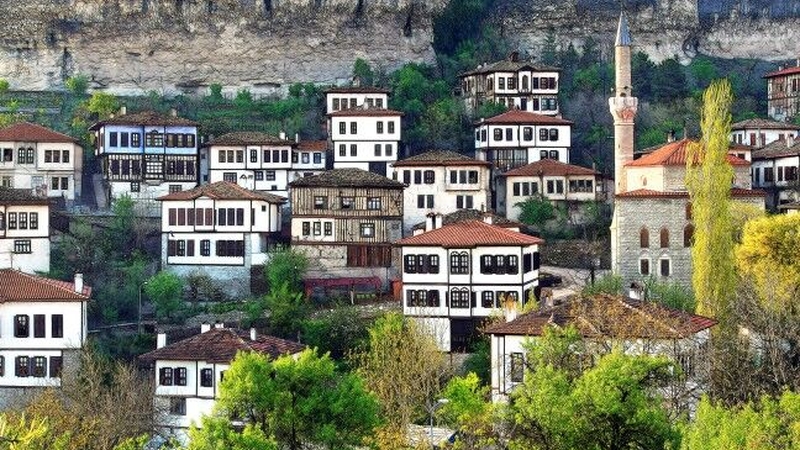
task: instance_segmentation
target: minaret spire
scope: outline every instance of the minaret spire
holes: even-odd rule
[[[623,11],[619,17],[615,45],[615,95],[609,99],[609,107],[614,120],[615,195],[626,191],[626,183],[624,169],[626,163],[633,160],[634,138],[634,121],[638,105],[638,100],[632,96],[631,55],[631,40],[628,22]]]

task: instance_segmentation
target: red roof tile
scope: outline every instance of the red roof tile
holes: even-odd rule
[[[476,122],[475,125],[490,124],[521,124],[544,125],[572,125],[573,122],[553,116],[542,115],[520,110],[510,110],[496,116]]]
[[[297,146],[297,149],[303,151],[327,151],[327,140],[307,140],[305,141],[300,141]]]
[[[775,77],[788,75],[800,73],[800,66],[796,66],[794,67],[790,67],[780,70],[765,74],[762,78],[771,78]]]
[[[592,169],[574,165],[567,164],[553,159],[544,159],[513,169],[503,174],[508,177],[523,176],[559,176],[582,175],[600,175],[597,171]]]
[[[0,302],[25,301],[87,301],[91,295],[91,287],[85,284],[81,293],[76,292],[74,283],[57,280],[29,274],[13,269],[0,269]]]
[[[74,138],[65,134],[60,133],[40,125],[27,122],[22,122],[13,124],[0,130],[0,141],[29,142],[69,143],[77,143],[78,141]]]
[[[199,186],[190,190],[174,192],[157,199],[162,201],[181,200],[192,200],[203,196],[218,200],[253,200],[266,201],[270,203],[282,203],[287,202],[285,198],[269,193],[249,190],[242,187],[237,184],[226,181],[221,181],[213,183]]]
[[[629,198],[684,198],[689,196],[688,191],[660,191],[644,189],[635,190],[616,194],[616,197]],[[760,190],[733,188],[731,191],[731,197],[764,197],[766,193]]]
[[[490,166],[489,162],[480,160],[455,152],[447,150],[432,150],[392,163],[393,167],[426,166],[447,166],[454,165],[465,166],[469,165]]]
[[[630,338],[668,339],[685,338],[716,325],[716,320],[665,306],[652,302],[636,300],[620,296],[599,295],[583,298],[541,310],[521,315],[514,320],[493,325],[485,331],[489,334],[508,335],[541,336],[548,325],[563,328],[573,324],[584,337],[594,338],[603,337]]]
[[[638,159],[626,163],[625,166],[668,166],[685,165],[687,156],[688,146],[696,142],[689,139],[683,139],[681,140],[669,143]],[[732,155],[727,155],[728,162],[732,165],[751,165],[748,161]]]
[[[399,246],[438,246],[448,248],[468,248],[482,246],[524,246],[544,243],[542,239],[506,229],[500,226],[488,224],[480,220],[469,220],[445,225],[441,227],[418,235],[405,238],[395,243]]]
[[[403,112],[390,109],[372,108],[356,108],[350,109],[336,111],[328,114],[328,116],[335,117],[343,117],[364,116],[368,117],[372,116],[376,117],[393,116],[404,116]]]
[[[201,361],[213,363],[230,363],[239,351],[253,351],[268,355],[273,359],[283,355],[298,353],[306,348],[306,346],[295,342],[266,335],[257,335],[255,340],[251,340],[249,331],[227,328],[213,328],[208,331],[157,349],[139,356],[139,359],[146,361],[163,360]]]

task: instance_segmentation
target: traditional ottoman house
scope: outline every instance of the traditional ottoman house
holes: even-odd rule
[[[157,349],[139,356],[139,361],[151,367],[156,377],[154,401],[158,411],[164,411],[168,413],[158,417],[158,424],[166,434],[171,434],[181,440],[186,440],[189,427],[193,425],[199,426],[202,417],[211,413],[219,395],[219,385],[225,373],[238,352],[256,352],[268,355],[272,360],[281,356],[296,354],[305,349],[305,345],[270,336],[258,334],[254,328],[248,331],[226,328],[221,323],[214,326],[203,324],[199,334],[167,345],[166,334],[159,334],[157,338]]]
[[[83,150],[76,139],[37,124],[22,122],[0,129],[0,187],[35,190],[42,196],[64,198],[67,204],[72,204],[81,194],[83,159]]]
[[[289,175],[289,182],[302,177],[310,176],[318,174],[327,169],[327,158],[328,148],[326,140],[298,140],[296,148],[294,150],[292,158],[292,170]]]
[[[168,193],[191,189],[197,186],[199,179],[197,129],[197,123],[188,119],[178,117],[175,111],[166,116],[152,111],[129,114],[123,109],[120,115],[94,124],[90,129],[95,133],[95,153],[99,160],[109,202],[123,195],[129,195],[137,204],[142,214],[156,216],[161,212],[155,199]]]
[[[351,86],[353,87],[336,87],[330,88],[324,91],[326,99],[326,113],[329,114],[339,111],[349,109],[370,109],[374,108],[381,109],[388,107],[388,98],[390,91],[384,89],[373,87]]]
[[[87,339],[87,305],[91,296],[91,287],[84,285],[82,274],[76,274],[73,283],[37,276],[11,269],[0,269],[0,327],[3,331],[0,337],[0,406],[4,409],[18,406],[38,392],[36,388],[61,387],[62,375],[77,375],[80,362],[80,352]]]
[[[780,68],[779,70],[763,75],[767,82],[767,92],[768,114],[770,118],[779,121],[789,121],[797,115],[800,110],[800,60],[798,60],[797,65],[793,67]]]
[[[385,177],[389,171],[389,166],[397,160],[401,136],[401,122],[402,112],[384,108],[372,107],[365,105],[364,107],[334,111],[328,114],[328,125],[330,145],[333,153],[333,168],[337,169],[346,168],[356,168],[372,172]]]
[[[553,116],[559,114],[558,95],[560,69],[537,64],[519,59],[519,52],[512,52],[506,60],[481,65],[471,71],[461,74],[461,94],[468,112],[473,112],[482,104],[488,102],[498,103],[506,106],[510,109],[516,109]]]
[[[355,168],[329,170],[318,175],[300,178],[290,183],[290,191],[292,207],[291,230],[291,245],[308,256],[311,264],[307,277],[320,279],[376,277],[385,284],[391,276],[392,256],[392,243],[402,238],[403,214],[403,184],[380,175]]]
[[[393,164],[392,178],[403,182],[406,187],[404,194],[404,232],[409,234],[413,225],[424,220],[427,215],[431,213],[446,215],[458,210],[471,209],[485,210],[490,206],[489,178],[489,163],[472,158],[455,152],[443,150],[433,150],[401,160]]]
[[[638,159],[633,158],[634,136],[634,121],[638,104],[631,91],[630,50],[631,42],[627,21],[624,15],[620,17],[615,50],[616,80],[616,95],[609,99],[610,110],[614,118],[615,138],[615,182],[614,215],[611,226],[612,271],[623,278],[625,283],[637,282],[654,276],[661,281],[691,286],[691,249],[694,231],[691,206],[685,184],[687,149],[694,142],[686,139],[669,143]],[[727,160],[733,167],[735,175],[731,185],[731,197],[737,200],[764,208],[764,192],[751,190],[750,162],[728,153]]]
[[[796,140],[792,135],[785,139],[777,140],[763,147],[753,150],[752,177],[753,187],[766,191],[768,195],[766,200],[767,206],[770,210],[776,210],[782,205],[800,200],[800,184],[798,178],[798,167],[800,167],[800,140]]]
[[[46,272],[50,271],[50,200],[40,195],[34,195],[30,189],[22,189],[0,188],[0,268],[13,268],[27,273]]]
[[[250,280],[251,270],[266,263],[270,251],[278,241],[282,222],[281,209],[287,199],[268,193],[248,190],[234,183],[220,181],[185,191],[176,192],[160,197],[162,228],[162,268],[183,277],[190,275],[204,275],[224,286],[228,292],[246,295],[250,293]]]
[[[797,138],[800,127],[791,123],[781,122],[765,119],[755,118],[737,122],[731,125],[731,133],[730,138],[732,143],[737,144],[746,145],[755,148],[762,147],[778,140],[785,140],[791,138]]]
[[[683,408],[697,402],[705,389],[710,368],[710,361],[706,352],[710,338],[710,329],[718,322],[709,318],[662,306],[656,303],[617,296],[599,295],[594,297],[581,298],[518,316],[513,308],[507,308],[505,321],[490,325],[486,331],[491,341],[491,393],[494,401],[506,401],[515,387],[525,380],[526,343],[540,338],[548,327],[559,329],[574,326],[587,342],[588,350],[593,354],[609,352],[614,345],[621,346],[626,353],[635,354],[666,355],[680,365],[687,378],[681,390],[685,393],[677,398]]]
[[[541,239],[478,220],[453,223],[436,228],[437,222],[431,219],[428,231],[399,241],[395,244],[401,248],[402,276],[402,297],[404,314],[417,320],[432,333],[443,351],[465,351],[474,337],[479,324],[492,314],[497,312],[506,301],[517,303],[521,307],[529,301],[534,300],[538,284],[538,271],[540,264],[539,247]]]
[[[512,221],[519,220],[521,209],[518,204],[533,196],[540,196],[554,203],[560,203],[570,208],[571,212],[578,212],[581,205],[590,202],[602,201],[606,199],[603,190],[604,186],[600,173],[593,169],[563,163],[556,160],[545,159],[514,169],[502,174],[502,189],[498,190],[498,211]]]

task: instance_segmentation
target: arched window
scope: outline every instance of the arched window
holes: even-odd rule
[[[689,202],[688,201],[685,207],[685,219],[688,220],[692,220],[692,204]]]
[[[669,248],[669,232],[666,228],[662,228],[660,231],[660,247],[663,248]]]
[[[694,227],[692,224],[688,224],[684,229],[683,235],[684,247],[691,247],[693,243]]]
[[[640,247],[643,248],[649,248],[649,233],[647,229],[643,227],[640,231]]]
[[[523,74],[521,83],[522,85],[521,89],[526,92],[529,88],[529,79],[527,75],[524,75]]]

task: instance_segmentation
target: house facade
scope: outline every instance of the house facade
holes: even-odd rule
[[[767,98],[768,116],[773,119],[779,121],[788,121],[794,118],[800,111],[800,59],[795,67],[788,67],[766,74],[764,77],[767,83]]]
[[[760,189],[766,192],[766,206],[771,210],[781,209],[781,206],[800,200],[800,180],[798,180],[798,171],[800,167],[800,141],[791,136],[785,139],[775,141],[763,147],[753,150],[752,175],[752,183],[754,188]]]
[[[11,268],[27,273],[46,272],[50,271],[50,200],[46,197],[34,195],[30,189],[22,189],[0,188],[0,268]]]
[[[488,162],[475,159],[452,151],[433,150],[401,160],[393,164],[392,178],[402,182],[406,187],[404,191],[404,232],[409,234],[413,226],[427,217],[431,213],[446,215],[456,211],[473,209],[486,210],[490,205],[491,200],[489,186],[490,175]]]
[[[708,380],[710,365],[706,353],[710,336],[710,329],[717,323],[713,319],[662,306],[656,303],[637,300],[629,298],[600,295],[590,298],[582,298],[518,316],[513,310],[506,312],[506,321],[492,325],[486,331],[490,338],[491,350],[491,392],[493,401],[506,401],[516,386],[524,382],[527,356],[526,344],[541,337],[549,326],[559,330],[573,325],[587,342],[589,349],[594,353],[607,353],[614,343],[630,354],[662,355],[669,357],[682,366],[688,389],[695,395],[680,399],[686,402],[685,407],[698,400]]]
[[[291,230],[291,245],[309,256],[310,264],[308,278],[373,277],[377,277],[386,283],[392,274],[392,249],[391,244],[402,237],[403,217],[403,184],[374,173],[354,168],[330,170],[314,176],[300,178],[290,183],[290,191],[292,207]]]
[[[109,203],[123,195],[129,195],[143,214],[155,216],[161,212],[156,199],[168,193],[191,189],[197,186],[199,178],[199,165],[197,131],[197,123],[173,114],[167,115],[151,112],[128,114],[123,110],[120,115],[95,124],[89,129],[95,133],[95,153],[101,165],[106,197]]]
[[[475,111],[481,104],[489,102],[497,103],[513,109],[554,116],[559,114],[558,94],[560,69],[531,63],[520,59],[518,52],[512,52],[506,60],[480,65],[475,69],[460,75],[461,83],[461,95],[467,110],[471,112]]]
[[[478,220],[471,220],[446,225],[436,228],[436,222],[425,232],[404,239],[395,243],[401,250],[402,278],[402,298],[404,315],[413,318],[430,331],[443,351],[465,351],[475,336],[477,327],[488,317],[499,310],[505,302],[512,301],[522,306],[536,294],[540,262],[539,247],[543,240]]]
[[[44,196],[64,199],[68,205],[73,203],[81,194],[83,159],[83,150],[74,138],[39,125],[21,121],[0,130],[0,187],[35,190]]]
[[[496,116],[475,123],[475,146],[477,159],[490,162],[493,168],[501,172],[505,172],[543,159],[551,159],[569,164],[569,152],[571,144],[571,134],[572,122],[559,118],[517,110],[511,110]]]
[[[775,141],[798,137],[798,131],[800,131],[800,126],[789,123],[757,118],[737,122],[731,125],[731,130],[730,139],[733,144],[738,144],[748,146],[752,148],[759,148],[767,145]]]
[[[328,124],[330,147],[333,153],[333,169],[355,168],[372,172],[384,176],[388,175],[390,165],[397,161],[399,148],[401,140],[401,118],[404,113],[390,109],[362,107],[353,109],[344,109],[328,113]]]
[[[214,139],[201,149],[201,160],[207,160],[208,168],[208,179],[210,183],[225,181],[238,184],[246,189],[261,191],[268,191],[273,194],[288,198],[288,183],[299,177],[309,174],[313,174],[325,169],[326,161],[326,148],[321,148],[306,144],[301,148],[298,142],[287,140],[283,135],[276,137],[261,132],[232,132]]]
[[[605,196],[601,174],[593,169],[563,163],[559,161],[550,159],[545,159],[511,170],[502,175],[502,189],[498,191],[497,210],[511,221],[519,220],[521,208],[517,205],[531,197],[543,198],[553,202],[559,202],[568,206],[579,205],[586,202],[605,201]]]
[[[189,190],[176,192],[161,197],[162,268],[183,277],[190,275],[204,275],[225,286],[228,291],[246,295],[250,293],[250,273],[253,266],[264,265],[268,259],[268,254],[278,241],[282,222],[282,206],[287,199],[268,193],[248,190],[234,183],[220,181]]]
[[[0,326],[3,331],[0,341],[0,404],[4,409],[15,406],[36,393],[36,388],[61,387],[62,376],[77,374],[80,362],[80,351],[85,343],[87,335],[87,306],[91,296],[91,288],[83,283],[82,275],[77,274],[72,283],[33,275],[12,269],[0,269]]]
[[[211,413],[219,395],[219,385],[238,352],[256,352],[269,355],[272,359],[301,352],[306,347],[298,343],[256,333],[255,328],[248,331],[226,328],[221,323],[214,326],[203,324],[199,334],[183,340],[168,344],[166,334],[159,334],[157,340],[157,349],[139,356],[139,361],[150,366],[155,374],[155,388],[154,399],[157,410],[166,411],[165,415],[158,417],[158,424],[167,434],[171,434],[181,440],[185,440],[190,426],[194,425],[199,426],[202,417]]]
[[[353,86],[351,87],[336,87],[330,88],[324,91],[326,99],[326,114],[330,114],[338,111],[350,109],[383,109],[388,108],[388,101],[389,91],[381,88],[369,87]]]

